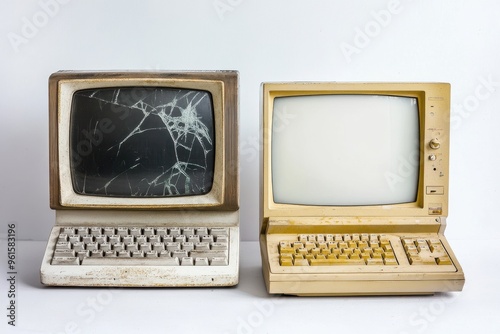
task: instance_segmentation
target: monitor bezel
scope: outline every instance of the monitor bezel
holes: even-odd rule
[[[49,79],[50,164],[51,200],[51,209],[106,209],[135,210],[139,209],[158,210],[236,210],[238,206],[238,167],[237,144],[238,104],[237,100],[238,82],[238,75],[236,71],[208,71],[204,72],[56,72]],[[209,92],[212,96],[214,118],[215,148],[214,176],[211,190],[206,194],[201,195],[170,197],[130,198],[88,195],[80,195],[74,191],[71,178],[69,144],[71,105],[75,91],[86,89],[113,88],[111,87],[158,87],[200,90]]]
[[[374,83],[306,82],[287,82],[282,83],[262,83],[262,89],[261,104],[262,108],[261,119],[263,146],[261,169],[261,223],[265,224],[269,218],[284,219],[292,217],[428,217],[436,216],[441,217],[447,215],[448,202],[449,130],[450,98],[450,85],[446,83]],[[275,203],[273,199],[272,168],[272,161],[271,157],[273,108],[274,99],[280,97],[315,95],[383,95],[409,97],[417,98],[419,113],[420,152],[419,177],[416,202],[382,205],[350,206],[322,206]],[[429,142],[439,136],[441,147],[437,150],[430,148]],[[428,193],[429,189],[438,186],[439,193]],[[431,160],[431,155],[437,156],[437,160]]]

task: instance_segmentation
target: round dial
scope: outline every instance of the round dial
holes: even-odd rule
[[[436,138],[432,139],[429,143],[429,147],[432,149],[439,149],[440,147],[440,143],[438,139]]]

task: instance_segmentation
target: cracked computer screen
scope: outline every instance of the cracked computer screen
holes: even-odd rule
[[[70,159],[73,187],[76,193],[84,195],[124,197],[167,197],[205,194],[211,190],[213,179],[215,152],[214,121],[211,93],[205,91],[154,87],[124,87],[120,88],[104,88],[78,91],[73,95],[71,115],[70,138]]]

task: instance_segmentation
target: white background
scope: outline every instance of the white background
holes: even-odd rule
[[[452,84],[452,122],[450,188],[450,212],[446,234],[454,248],[459,248],[467,238],[473,238],[480,245],[498,243],[500,140],[498,105],[500,101],[500,3],[496,1],[423,1],[398,0],[328,1],[194,0],[188,1],[140,0],[85,0],[3,0],[0,12],[0,176],[1,233],[4,240],[7,222],[17,223],[19,240],[45,240],[54,221],[54,213],[49,209],[48,190],[48,143],[47,80],[50,74],[60,69],[103,70],[137,69],[142,70],[197,70],[235,69],[240,71],[241,229],[243,241],[255,241],[258,235],[259,92],[262,81],[444,81]],[[252,328],[252,332],[279,333],[279,323]],[[486,307],[495,307],[485,295],[471,295],[472,300]],[[497,321],[476,309],[476,322]],[[399,323],[388,332],[398,332],[407,327],[385,314],[389,323]],[[338,305],[357,305],[361,299],[337,299],[344,302]],[[415,308],[410,309],[400,318],[407,323]],[[476,263],[464,250],[459,259]],[[297,317],[302,309],[287,306]],[[417,325],[407,332],[419,332],[422,327]],[[490,281],[479,280],[475,282],[486,287]],[[259,255],[257,251],[251,261],[256,265]],[[476,275],[463,266],[469,278]],[[377,301],[368,299],[372,311]],[[485,264],[497,262],[488,256]],[[466,286],[474,287],[474,281],[468,280]],[[52,327],[53,332],[61,331],[61,327]],[[326,299],[320,299],[324,308]],[[465,317],[465,311],[456,318]],[[237,323],[230,324],[235,331]]]

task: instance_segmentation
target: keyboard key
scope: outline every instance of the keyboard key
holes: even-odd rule
[[[286,257],[280,257],[279,262],[281,266],[293,266],[293,262],[292,258]]]
[[[93,235],[85,234],[87,235],[82,235],[82,241],[87,244],[87,243],[94,242],[94,237]]]
[[[110,243],[104,242],[99,245],[99,249],[100,249],[105,252],[110,251],[111,251],[112,245]]]
[[[135,237],[135,242],[137,242],[139,244],[148,242],[147,241],[147,237],[142,235],[138,236]]]
[[[189,252],[189,256],[194,257],[206,257],[210,259],[211,259],[215,257],[227,257],[227,251],[204,250],[203,250],[194,250]]]
[[[76,254],[80,261],[84,258],[90,256],[90,252],[86,250],[79,250],[81,251],[77,251]]]
[[[116,252],[112,250],[108,250],[104,252],[104,256],[107,257],[117,257],[117,252]]]
[[[193,234],[189,234],[191,235],[188,235],[186,240],[189,242],[200,242],[200,236]]]
[[[210,261],[210,265],[215,266],[223,266],[228,265],[228,262],[227,257],[213,257]]]
[[[152,250],[151,251],[147,251],[145,254],[146,257],[149,258],[153,258],[158,257],[158,253],[156,251]]]
[[[134,258],[140,258],[144,257],[144,252],[142,251],[138,251],[140,250],[131,252],[131,256]]]
[[[195,229],[192,227],[186,227],[182,229],[182,234],[187,236],[190,235],[194,235],[195,233]]]
[[[57,242],[56,245],[56,249],[71,249],[71,243],[62,241],[63,242]]]
[[[129,231],[130,235],[135,236],[141,235],[141,229],[137,227],[133,227],[129,228]]]
[[[195,230],[195,234],[198,235],[207,235],[208,233],[208,229],[205,227],[199,227],[201,228],[196,228]]]
[[[96,237],[96,242],[99,242],[100,240],[104,241],[102,242],[109,241],[109,243],[113,243],[111,244],[117,243],[121,241],[121,236],[117,235],[110,235],[109,237],[104,235],[102,236],[100,236]]]
[[[227,235],[229,234],[229,230],[228,228],[220,227],[213,227],[211,228],[210,229],[210,234],[214,236]]]
[[[156,235],[163,236],[168,235],[168,231],[166,227],[160,227],[156,229]]]
[[[115,228],[111,227],[107,227],[103,228],[103,234],[106,235],[112,235],[116,234]]]
[[[76,233],[82,235],[87,235],[89,233],[89,229],[86,227],[77,227],[76,229]]]
[[[186,236],[184,235],[177,235],[179,236],[175,236],[174,239],[175,242],[186,242]]]
[[[127,243],[129,244],[125,244],[125,249],[130,252],[138,251],[138,244],[136,243]]]
[[[181,235],[181,228],[179,227],[174,227],[169,229],[169,235],[173,236],[174,237],[180,235]]]
[[[213,250],[228,250],[228,245],[227,243],[217,242],[213,242],[210,248]]]
[[[73,243],[78,242],[82,241],[81,240],[81,236],[79,235],[74,234],[69,236],[69,242]]]
[[[108,236],[104,235],[96,235],[95,237],[95,241],[100,244],[104,242],[107,242],[108,240]],[[111,241],[114,243],[115,242],[119,242],[119,236],[117,241],[115,240]]]
[[[118,243],[112,244],[112,249],[119,252],[120,251],[125,250],[125,244],[120,242]]]
[[[125,235],[127,236],[122,236],[121,239],[122,239],[121,241],[126,244],[128,243],[132,243],[136,241],[135,238],[135,236],[131,235]]]
[[[375,258],[367,259],[366,264],[369,265],[384,265],[384,262],[382,258],[381,257],[379,258]]]
[[[129,231],[127,227],[118,227],[117,230],[117,235],[122,236],[124,236],[129,235]]]
[[[75,255],[75,251],[71,249],[56,249],[54,253],[54,257],[74,257]]]
[[[198,257],[194,259],[194,264],[197,266],[208,266],[209,264],[208,258],[204,257]]]
[[[102,250],[92,250],[94,251],[90,251],[90,256],[93,257],[103,257],[104,255]]]
[[[118,257],[122,257],[129,258],[130,256],[130,252],[125,250],[122,250],[118,252]]]
[[[168,235],[164,235],[162,238],[162,242],[166,243],[171,242],[175,241],[174,240],[173,236]]]
[[[447,256],[443,256],[438,258],[437,259],[436,261],[438,265],[452,265],[451,259]]]
[[[152,227],[145,227],[143,230],[143,235],[146,236],[151,236],[155,234],[154,228]]]
[[[158,251],[156,252],[160,252],[164,250],[165,250],[165,246],[164,243],[160,242],[156,242],[154,243],[153,244],[153,250]]]
[[[53,257],[51,263],[51,265],[79,265],[79,259],[76,257]]]
[[[165,250],[159,252],[159,257],[171,257],[170,252]]]
[[[169,252],[170,251],[180,250],[181,248],[181,244],[178,242],[169,242],[166,244],[166,248]]]
[[[188,257],[188,251],[184,250],[176,250],[172,252],[171,253],[172,257],[182,258],[184,257]]]
[[[193,266],[194,264],[193,258],[189,257],[184,257],[182,258],[181,259],[181,266]]]
[[[105,257],[101,258],[86,258],[82,260],[82,265],[108,266],[178,266],[179,262],[177,258],[158,257],[156,258],[142,258],[138,257],[134,258],[118,257],[115,258],[111,257]]]
[[[70,227],[66,227],[62,228],[61,232],[68,235],[72,235],[76,233],[74,228]]]
[[[81,251],[85,250],[85,244],[82,242],[77,242],[73,243],[73,249],[76,251]]]
[[[147,241],[152,244],[156,243],[160,243],[161,241],[161,237],[158,235],[152,235],[147,238]]]
[[[331,259],[313,259],[309,260],[309,264],[312,266],[337,265],[365,265],[364,261],[360,259],[359,260],[343,259],[333,259],[329,258]]]
[[[309,266],[309,261],[305,259],[295,259],[293,262],[294,266]]]
[[[201,238],[201,242],[213,242],[213,236],[211,235],[202,235]]]
[[[200,243],[195,243],[194,245],[196,250],[209,250],[210,248],[210,244],[207,242],[198,242]]]
[[[102,233],[102,228],[98,227],[91,227],[90,230],[90,234],[93,235],[98,236],[96,235],[101,235]]]

